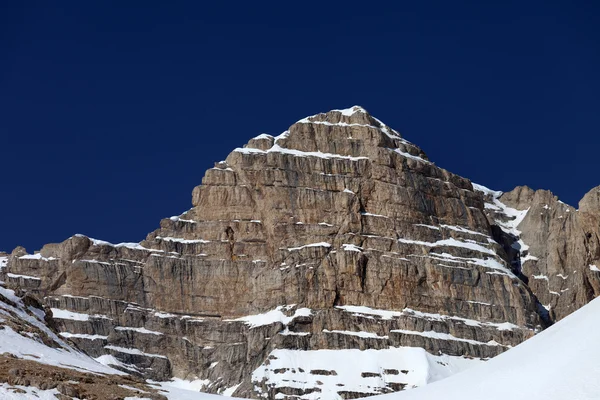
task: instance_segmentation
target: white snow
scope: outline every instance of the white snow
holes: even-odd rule
[[[64,368],[70,368],[85,372],[90,372],[110,374],[123,374],[123,373],[107,367],[93,360],[92,358],[69,347],[65,343],[65,348],[52,348],[31,338],[22,336],[6,325],[0,332],[0,354],[6,352],[14,355],[20,358],[31,360],[44,364],[52,365]]]
[[[83,321],[88,321],[90,317],[90,315],[81,313],[74,312],[67,310],[62,309],[52,308],[52,313],[54,318],[59,319],[65,319]]]
[[[253,138],[254,139],[272,139],[273,137],[274,136],[264,133],[261,134]]]
[[[399,317],[403,315],[403,312],[399,311],[395,311],[376,309],[364,306],[343,305],[345,306],[336,306],[335,308],[343,310],[352,313],[356,316],[377,316],[385,320],[389,320],[395,317]]]
[[[263,364],[252,373],[252,381],[260,392],[258,384],[264,380],[268,387],[308,389],[313,388],[320,388],[322,392],[314,392],[302,395],[301,399],[311,400],[324,399],[342,399],[337,391],[349,391],[367,394],[381,393],[381,389],[389,383],[403,383],[409,387],[425,385],[480,363],[482,361],[444,355],[434,356],[419,348],[403,347],[395,348],[391,347],[383,350],[368,349],[363,351],[356,349],[330,350],[313,350],[309,351],[277,349],[270,352],[268,365]],[[316,370],[335,371],[335,375],[325,375]],[[379,376],[361,376],[363,372],[379,374]],[[406,371],[393,375],[389,370]]]
[[[351,116],[355,114],[356,113],[366,113],[366,110],[360,106],[356,105],[346,109],[335,109],[331,111],[336,111],[341,113],[342,115],[347,116]]]
[[[429,229],[436,230],[440,230],[440,228],[439,227],[425,224],[414,224],[414,226],[424,227]]]
[[[485,326],[492,327],[498,330],[510,330],[517,329],[520,327],[509,322],[499,323],[480,321],[459,317],[439,314],[428,313],[415,310],[408,308],[403,309],[403,314],[405,314],[425,319],[439,321],[452,320],[461,322],[469,326],[476,326],[483,327]],[[482,304],[488,304],[486,303],[479,303]]]
[[[180,216],[173,216],[169,218],[171,221],[176,222],[180,221],[181,222],[196,224],[197,222],[193,220],[182,219]],[[229,167],[228,169],[230,169]]]
[[[69,339],[74,338],[78,339],[97,340],[105,340],[109,337],[108,336],[98,335],[72,333],[68,332],[62,332],[58,334],[61,336]]]
[[[4,256],[2,257],[0,257],[0,270],[6,267],[8,263],[8,257]]]
[[[387,336],[379,336],[378,334],[370,332],[358,331],[351,331],[335,330],[331,330],[323,329],[324,334],[325,333],[329,333],[340,334],[359,337],[362,338],[384,339],[389,339],[389,337]]]
[[[291,252],[292,251],[296,251],[301,250],[305,248],[314,247],[331,247],[331,244],[326,242],[320,242],[318,243],[314,243],[301,246],[297,247],[290,248],[286,249]]]
[[[600,268],[599,268],[595,265],[589,265],[589,268],[591,271],[600,272]]]
[[[137,243],[131,243],[127,242],[123,243],[113,244],[109,242],[88,237],[89,240],[93,242],[91,243],[96,246],[108,246],[118,248],[122,247],[131,249],[147,251],[154,252],[163,252],[163,250],[158,250],[145,248],[141,244]],[[87,237],[87,236],[80,234],[76,234],[75,237]]]
[[[150,380],[146,381],[157,389],[159,389],[161,394],[165,396],[170,400],[223,400],[223,396],[205,393],[201,392],[206,386],[210,384],[210,380],[202,380],[186,381],[178,378],[174,378],[170,381],[164,382],[158,382]]]
[[[529,246],[520,238],[521,231],[517,229],[526,216],[529,210],[529,208],[525,210],[518,210],[507,206],[498,199],[504,192],[491,190],[481,185],[473,184],[474,189],[488,195],[492,196],[493,204],[485,203],[485,208],[492,209],[503,214],[510,219],[505,222],[497,219],[496,222],[501,229],[511,235],[517,238],[518,247],[516,248],[520,251],[521,259],[521,263],[532,260],[536,261],[540,259],[528,254]]]
[[[457,321],[469,326],[490,327],[500,330],[508,330],[519,329],[520,327],[511,323],[507,322],[500,323],[480,321],[454,316],[422,312],[409,308],[405,308],[401,311],[374,309],[369,307],[363,306],[343,305],[345,306],[336,306],[336,308],[348,312],[353,313],[354,316],[367,317],[377,316],[384,320],[388,320],[399,317],[406,316],[436,321],[445,321],[450,320]],[[487,303],[479,303],[488,305]]]
[[[149,330],[143,327],[126,327],[118,326],[114,328],[114,329],[118,331],[133,331],[139,333],[146,334],[150,334],[158,336],[163,335],[163,333],[155,331]]]
[[[342,244],[342,247],[344,251],[351,251],[358,252],[362,252],[362,248],[353,244]]]
[[[42,390],[32,386],[10,385],[7,383],[0,383],[0,398],[6,400],[29,400],[33,399],[44,400],[56,400],[60,392],[56,389]]]
[[[514,348],[474,368],[423,388],[376,397],[372,400],[428,400],[433,399],[456,400],[491,400],[524,399],[563,400],[567,399],[588,400],[598,400],[600,392],[600,380],[596,379],[600,371],[600,343],[595,335],[600,329],[600,299],[597,298],[582,308]]]
[[[475,340],[456,337],[450,334],[433,331],[415,331],[400,329],[395,329],[390,331],[394,333],[400,333],[405,335],[409,335],[420,336],[434,339],[450,341],[454,341],[463,342],[475,345],[499,346],[503,346],[498,343],[494,341],[484,342],[477,341]]]
[[[477,235],[482,236],[487,238],[490,236],[489,235],[479,232],[474,231],[464,227],[451,225],[441,224],[440,226],[447,229],[453,230],[458,232],[465,233],[473,235]]]
[[[58,258],[51,257],[45,258],[47,257],[41,257],[43,256],[39,253],[35,253],[37,254],[28,255],[30,254],[19,257],[19,259],[32,259],[46,261],[56,260]]]
[[[49,340],[53,341],[60,347],[49,347],[35,336],[22,335],[14,330],[9,326],[4,326],[0,331],[0,353],[9,353],[21,358],[35,361],[44,364],[73,369],[85,372],[112,374],[123,374],[123,373],[98,363],[88,356],[74,349],[48,328],[43,321],[34,316],[27,313],[20,298],[16,296],[13,291],[0,287],[0,294],[15,303],[16,307],[0,301],[0,308],[4,312],[10,312],[12,318],[18,318],[21,324],[34,326],[45,334]]]
[[[167,357],[163,355],[157,354],[146,353],[141,351],[141,350],[134,348],[126,348],[117,346],[109,345],[108,345],[104,347],[104,348],[118,352],[123,353],[135,355],[139,355],[149,357],[158,358],[162,358],[167,359]]]
[[[31,276],[15,274],[11,273],[7,273],[6,276],[10,278],[21,278],[29,280],[41,280],[40,278]]]
[[[456,239],[452,238],[445,239],[434,242],[428,242],[416,240],[407,239],[399,238],[397,242],[408,244],[415,244],[423,246],[434,247],[440,247],[444,246],[453,247],[459,247],[464,248],[482,253],[488,254],[496,256],[496,253],[490,249],[476,243],[460,241]]]
[[[431,162],[420,157],[404,152],[399,149],[389,149],[398,154],[399,154],[404,157],[418,161],[428,164],[431,164]]]
[[[300,308],[296,310],[292,316],[288,316],[281,310],[289,310],[293,308],[293,304],[288,306],[279,306],[275,309],[261,314],[246,316],[231,320],[226,320],[224,321],[234,322],[241,321],[253,328],[261,326],[273,324],[279,322],[286,326],[296,318],[303,316],[310,316],[313,312],[307,308]]]
[[[222,396],[231,397],[233,394],[242,383],[241,381],[240,383],[231,387],[224,389],[222,393],[221,394]]]
[[[258,154],[279,153],[291,155],[297,157],[316,157],[325,159],[329,159],[336,158],[345,159],[353,161],[366,160],[369,158],[365,157],[352,157],[354,156],[336,154],[319,152],[306,152],[298,150],[284,148],[275,143],[272,148],[267,150],[263,150],[251,148],[237,148],[233,151],[245,154]]]
[[[174,318],[178,317],[178,316],[174,314],[157,311],[153,313],[153,315],[158,318]]]

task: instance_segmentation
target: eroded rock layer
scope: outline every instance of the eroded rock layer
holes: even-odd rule
[[[201,185],[193,189],[192,208],[182,215],[162,220],[159,228],[140,243],[113,244],[77,235],[59,244],[50,244],[31,256],[19,247],[12,252],[2,273],[8,284],[38,296],[52,310],[58,331],[94,357],[113,356],[121,370],[159,380],[173,376],[202,382],[206,391],[253,398],[353,398],[426,384],[494,356],[530,337],[551,319],[539,305],[548,305],[559,318],[595,296],[596,280],[568,277],[571,303],[551,298],[537,285],[527,286],[538,272],[554,278],[577,262],[594,264],[599,257],[597,227],[591,218],[579,223],[593,235],[570,243],[567,253],[588,249],[587,259],[567,259],[549,249],[543,257],[541,247],[553,248],[555,242],[540,232],[536,223],[541,194],[491,192],[432,164],[423,151],[359,107],[303,118],[278,137],[261,134],[206,172]],[[575,224],[575,209],[562,213],[565,224]],[[590,199],[580,211],[600,209]],[[590,267],[576,266],[588,276],[597,273]],[[549,198],[548,207],[567,209]],[[544,222],[548,233],[557,228]],[[556,256],[564,267],[555,267]]]

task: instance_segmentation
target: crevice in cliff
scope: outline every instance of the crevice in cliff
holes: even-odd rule
[[[551,314],[542,304],[529,286],[529,277],[524,274],[522,269],[521,248],[520,238],[517,237],[507,232],[497,225],[491,225],[492,238],[503,247],[504,252],[501,256],[505,259],[513,273],[522,281],[527,291],[534,300],[535,302],[535,311],[542,321],[544,329],[552,325],[554,321]]]

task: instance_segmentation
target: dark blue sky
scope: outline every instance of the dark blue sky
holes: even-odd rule
[[[438,165],[497,190],[509,190],[520,184],[549,189],[573,206],[592,187],[600,184],[598,169],[600,137],[600,7],[597,2],[398,2],[393,6],[375,2],[272,3],[186,2],[74,2],[4,2],[0,7],[0,249],[9,251],[19,244],[31,251],[79,232],[113,242],[140,240],[164,218],[189,209],[192,188],[200,183],[205,170],[260,132],[278,134],[303,116],[359,104],[425,150]]]

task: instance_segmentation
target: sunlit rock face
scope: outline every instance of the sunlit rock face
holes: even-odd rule
[[[421,149],[357,106],[303,118],[279,136],[258,135],[205,173],[202,184],[193,190],[191,210],[160,222],[160,227],[140,243],[113,244],[77,235],[32,255],[17,247],[7,259],[1,274],[8,285],[31,292],[53,311],[55,329],[93,357],[111,356],[124,371],[160,381],[175,376],[201,384],[205,391],[243,397],[278,399],[354,398],[424,385],[476,364],[526,340],[556,317],[562,317],[592,299],[599,285],[591,267],[599,258],[596,216],[600,215],[597,198],[584,199],[581,211],[561,212],[566,228],[538,217],[540,204],[547,203],[555,214],[560,207],[552,195],[520,189],[504,195],[479,186],[434,165]],[[549,275],[548,284],[562,279],[558,298],[547,297],[534,274]],[[580,277],[554,278],[559,272],[567,275],[567,269],[578,270]],[[562,243],[568,243],[569,262],[560,256]],[[593,236],[577,236],[582,229]]]

